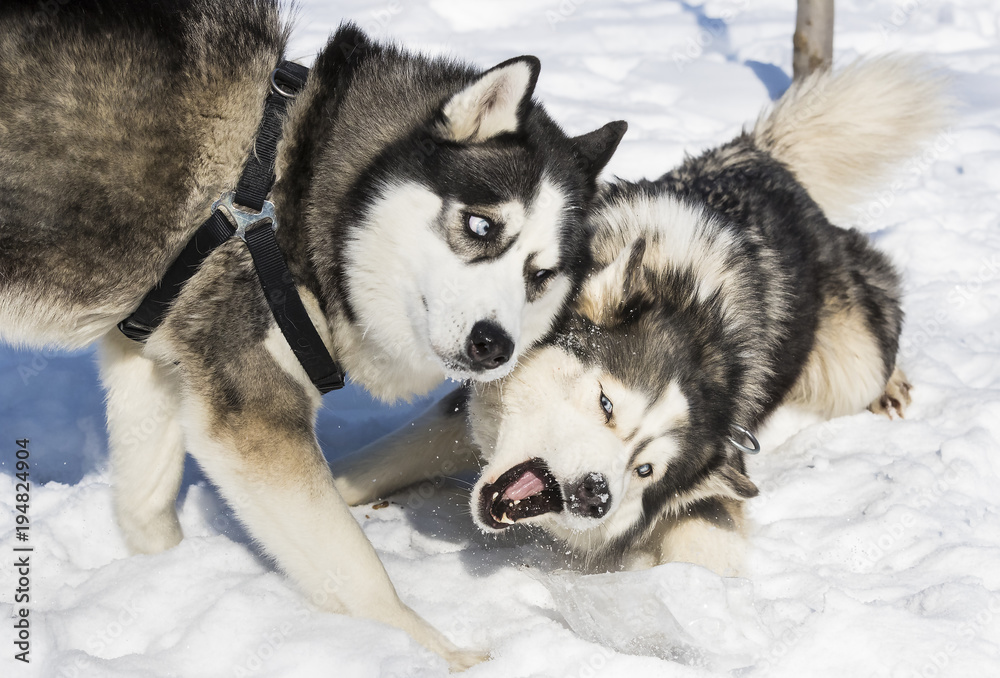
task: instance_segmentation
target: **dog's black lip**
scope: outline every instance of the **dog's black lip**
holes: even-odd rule
[[[559,484],[542,459],[534,458],[510,468],[493,483],[484,486],[481,491],[479,501],[479,515],[484,523],[495,530],[504,530],[512,523],[502,523],[494,516],[506,513],[511,520],[517,521],[551,512],[562,512],[564,504]],[[544,489],[538,494],[520,501],[517,506],[502,498],[504,491],[528,470],[536,474],[544,483]]]

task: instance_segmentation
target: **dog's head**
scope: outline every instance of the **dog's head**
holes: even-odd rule
[[[661,518],[705,507],[707,502],[742,500],[758,493],[745,474],[742,453],[728,441],[741,396],[736,386],[741,350],[726,327],[726,252],[711,252],[718,239],[699,252],[697,231],[705,216],[673,202],[652,207],[645,216],[663,226],[644,233],[634,223],[646,206],[629,202],[629,223],[612,223],[594,241],[594,272],[587,278],[569,316],[546,342],[522,361],[513,374],[472,401],[473,428],[488,463],[473,491],[472,512],[477,524],[486,532],[502,530],[517,522],[536,524],[593,555],[621,554],[643,540]],[[678,240],[686,232],[693,235],[686,244]],[[674,228],[672,239],[661,237]]]
[[[414,57],[367,43],[368,57],[359,65],[348,91],[367,98],[368,107],[391,106],[393,111],[374,111],[367,126],[355,111],[356,129],[370,135],[371,157],[357,157],[366,168],[355,177],[345,198],[350,206],[338,223],[340,256],[330,264],[359,337],[354,355],[378,355],[380,364],[352,364],[352,355],[343,356],[348,370],[379,395],[394,396],[393,389],[418,390],[421,375],[430,387],[445,377],[489,381],[507,375],[523,351],[545,335],[581,278],[587,238],[583,219],[596,193],[596,180],[627,128],[624,122],[611,123],[589,134],[568,138],[531,97],[539,71],[539,60],[529,56],[512,59],[481,73],[452,62]],[[384,91],[376,97],[371,90],[380,86]]]

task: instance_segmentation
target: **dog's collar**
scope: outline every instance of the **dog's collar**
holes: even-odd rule
[[[307,313],[274,235],[277,225],[273,204],[266,199],[275,181],[274,168],[283,115],[288,103],[305,85],[308,69],[292,62],[283,62],[271,74],[271,90],[266,100],[264,114],[257,132],[253,148],[234,191],[226,193],[214,204],[211,216],[202,224],[157,285],[149,292],[135,311],[117,326],[127,337],[143,343],[161,323],[186,282],[195,274],[203,261],[214,249],[235,235],[246,242],[268,305],[277,324],[293,352],[313,383],[322,394],[344,387],[344,372],[338,363],[333,360]]]

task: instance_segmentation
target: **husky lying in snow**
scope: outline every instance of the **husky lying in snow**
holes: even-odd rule
[[[910,386],[895,363],[902,318],[898,273],[861,233],[832,225],[826,215],[842,214],[942,126],[947,111],[940,81],[911,60],[885,58],[853,65],[837,75],[819,74],[793,86],[750,133],[692,159],[655,181],[619,182],[608,186],[592,216],[592,263],[578,299],[550,337],[500,383],[469,388],[469,428],[460,415],[465,395],[457,392],[410,426],[343,462],[335,477],[346,498],[358,504],[435,474],[444,459],[451,474],[477,450],[486,464],[472,492],[472,516],[484,532],[498,532],[516,523],[536,524],[566,542],[596,568],[635,567],[676,560],[699,563],[723,573],[738,572],[744,543],[743,501],[758,493],[746,474],[741,446],[749,444],[736,427],[753,431],[780,405],[791,402],[830,418],[870,409],[903,413]]]
[[[244,241],[231,237],[206,259],[144,345],[128,340],[116,329],[162,277],[222,193],[233,189],[249,156],[288,33],[275,0],[170,0],[154,3],[84,0],[63,5],[52,16],[37,11],[37,1],[3,0],[0,11],[0,338],[17,345],[79,348],[101,339],[101,375],[106,388],[117,517],[131,551],[148,554],[172,547],[183,537],[174,507],[186,450],[195,457],[257,540],[308,596],[329,608],[396,624],[461,668],[478,656],[460,652],[400,601],[370,545],[338,494],[312,431],[320,396],[275,324]],[[330,355],[373,394],[388,399],[426,392],[445,378],[488,380],[506,376],[524,350],[545,335],[584,273],[572,263],[585,254],[583,219],[597,192],[597,177],[626,129],[617,122],[582,137],[568,138],[531,97],[540,66],[534,57],[515,58],[485,72],[450,60],[425,58],[377,44],[349,25],[330,39],[283,120],[273,193],[277,240],[306,311]],[[328,596],[333,576],[344,583]]]

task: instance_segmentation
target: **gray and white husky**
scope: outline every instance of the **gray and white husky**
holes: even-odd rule
[[[834,226],[826,216],[843,215],[942,126],[948,108],[940,79],[911,59],[884,58],[855,64],[837,75],[821,73],[793,86],[753,130],[686,162],[655,181],[620,181],[607,187],[592,217],[592,262],[578,298],[550,337],[501,382],[469,388],[469,428],[462,417],[463,393],[456,393],[412,425],[341,464],[337,482],[348,499],[357,503],[434,474],[443,462],[453,474],[478,451],[485,465],[471,495],[474,521],[489,534],[519,523],[538,525],[569,544],[594,568],[638,567],[672,560],[695,562],[725,573],[738,572],[746,539],[742,503],[759,492],[745,472],[743,448],[751,443],[739,430],[755,431],[780,404],[795,404],[829,418],[864,410],[903,413],[911,389],[895,361],[902,320],[899,276],[885,256],[873,248],[862,233]]]
[[[245,245],[235,237],[211,253],[144,346],[127,339],[116,329],[161,277],[223,192],[232,190],[252,148],[273,71],[282,58],[289,29],[276,0],[169,0],[153,3],[81,0],[41,12],[37,1],[3,0],[0,11],[0,338],[15,345],[78,348],[101,340],[101,377],[106,388],[116,511],[128,547],[150,554],[176,545],[183,535],[174,509],[186,450],[194,456],[268,554],[321,607],[376,619],[402,628],[460,668],[473,661],[401,603],[374,552],[340,496],[313,433],[320,397],[274,323]],[[540,66],[534,57],[517,57],[485,72],[452,60],[427,58],[373,42],[353,26],[344,26],[319,54],[301,93],[288,109],[276,163],[277,238],[310,317],[334,359],[372,393],[387,400],[425,392],[446,378],[489,380],[507,375],[525,349],[545,335],[583,275],[575,261],[586,254],[583,218],[597,193],[597,177],[626,129],[618,123],[569,139],[531,97]]]

